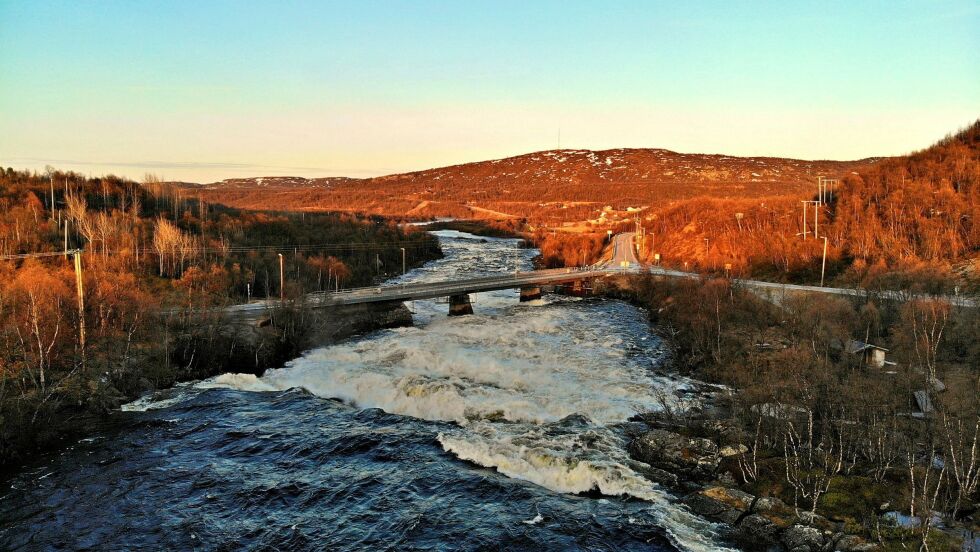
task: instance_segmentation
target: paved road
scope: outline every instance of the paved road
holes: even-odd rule
[[[845,296],[855,296],[864,297],[872,294],[895,301],[907,301],[919,297],[907,291],[876,291],[863,288],[839,288],[788,284],[736,278],[731,281],[740,286],[754,289],[778,292],[808,292],[829,294]],[[652,274],[670,277],[700,279],[703,275],[696,273],[653,267],[637,269],[633,272],[648,272]],[[966,307],[975,307],[980,306],[980,302],[972,298],[960,296],[941,296],[952,305]]]
[[[635,233],[629,232],[613,235],[612,250],[612,257],[608,264],[614,267],[631,267],[635,268],[641,265],[635,254],[634,237]]]

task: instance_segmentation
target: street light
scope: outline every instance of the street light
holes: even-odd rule
[[[406,250],[404,247],[400,247],[401,253],[402,253],[403,269],[403,276],[406,272]]]

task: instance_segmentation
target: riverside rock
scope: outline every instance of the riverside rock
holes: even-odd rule
[[[651,466],[671,472],[690,479],[705,480],[712,476],[719,463],[718,446],[708,439],[688,437],[662,429],[653,429],[633,439],[629,446],[629,452],[634,459],[647,463]]]
[[[768,550],[778,545],[780,529],[777,525],[767,518],[758,514],[752,514],[743,518],[731,531],[731,538],[746,550]]]
[[[822,549],[824,542],[823,533],[817,528],[796,524],[786,529],[782,533],[781,540],[788,550],[799,552],[815,552]]]

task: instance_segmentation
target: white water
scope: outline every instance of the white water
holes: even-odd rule
[[[610,426],[638,412],[657,409],[662,399],[687,384],[683,381],[654,376],[651,369],[664,361],[657,339],[648,333],[641,312],[618,302],[584,302],[569,298],[553,298],[519,305],[516,292],[497,292],[477,295],[474,316],[447,318],[447,305],[428,301],[414,303],[416,327],[383,331],[342,344],[316,349],[260,378],[245,374],[225,374],[197,384],[196,389],[223,387],[260,392],[300,387],[322,397],[337,398],[361,408],[371,407],[420,419],[456,422],[457,427],[437,435],[442,447],[459,458],[564,494],[597,490],[606,495],[628,495],[650,502],[650,513],[680,548],[695,550],[716,548],[713,525],[676,506],[665,492],[633,470],[622,439]],[[469,272],[498,272],[527,267],[531,251],[519,249],[513,240],[474,240],[465,234],[440,232],[448,256],[406,276],[405,281],[438,280]],[[171,396],[163,403],[141,402],[129,406],[134,410],[172,405],[180,398]]]

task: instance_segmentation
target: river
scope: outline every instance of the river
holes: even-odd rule
[[[379,331],[311,351],[262,377],[230,373],[161,392],[124,406],[117,423],[20,473],[0,493],[0,549],[140,549],[483,550],[703,550],[720,548],[713,525],[687,512],[672,496],[640,476],[626,453],[622,423],[635,413],[655,409],[688,382],[654,373],[667,359],[662,343],[649,331],[643,311],[619,301],[552,296],[523,304],[514,290],[474,295],[474,316],[447,318],[448,304],[432,301],[413,302],[415,327]],[[391,282],[420,281],[529,269],[535,250],[521,249],[517,240],[483,238],[452,231],[438,231],[446,256]]]

